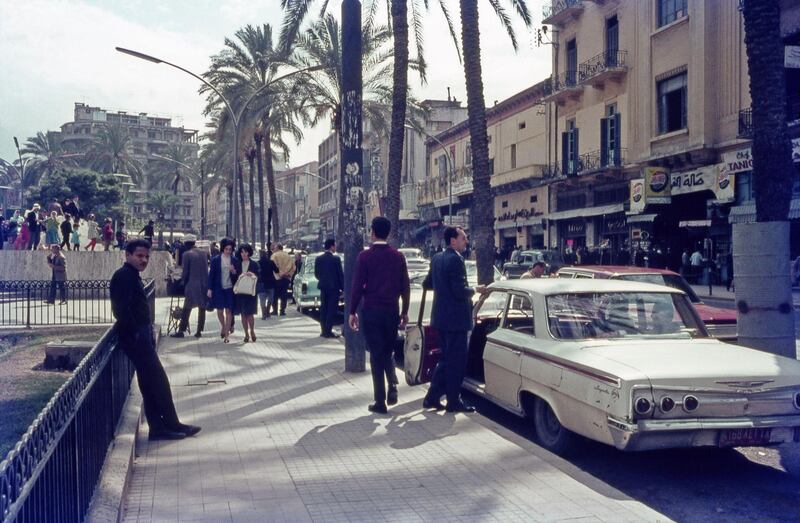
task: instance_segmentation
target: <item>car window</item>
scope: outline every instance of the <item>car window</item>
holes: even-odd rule
[[[533,307],[529,296],[521,294],[512,294],[510,297],[506,314],[503,323],[503,328],[530,335],[534,335],[534,328]]]
[[[593,277],[593,275],[588,273],[584,273],[578,272],[576,273],[575,274],[575,278],[578,279],[592,279]]]
[[[680,290],[686,293],[692,303],[700,303],[700,299],[691,287],[682,276],[675,274],[670,274],[653,273],[649,274],[627,274],[619,275],[618,279],[663,285]]]
[[[574,273],[567,271],[560,271],[557,273],[557,277],[560,278],[571,279],[574,277]]]
[[[506,308],[506,304],[508,300],[508,293],[504,291],[493,291],[486,295],[479,304],[476,314],[476,319],[478,323],[486,324],[487,328],[485,334],[487,334],[495,330],[499,325]]]

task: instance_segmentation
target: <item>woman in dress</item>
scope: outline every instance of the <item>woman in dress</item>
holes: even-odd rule
[[[21,222],[19,229],[19,232],[14,242],[14,250],[27,250],[30,236],[29,228],[27,220]]]
[[[240,314],[242,318],[242,323],[245,335],[244,342],[256,341],[256,336],[254,330],[254,318],[257,311],[257,295],[235,294],[235,313]],[[241,275],[245,274],[249,274],[258,279],[260,272],[258,263],[251,260],[253,250],[251,246],[246,244],[240,244],[237,250],[237,256],[233,262],[235,266],[237,274]]]
[[[56,211],[52,211],[49,217],[45,220],[46,234],[45,243],[48,248],[52,245],[56,244],[57,246],[60,242],[59,231],[59,224]]]
[[[208,289],[209,307],[216,310],[221,328],[221,336],[225,343],[229,343],[229,337],[233,321],[233,312],[234,304],[233,285],[238,274],[233,262],[232,252],[235,244],[230,238],[225,238],[220,241],[221,253],[212,258],[209,271],[208,282]]]

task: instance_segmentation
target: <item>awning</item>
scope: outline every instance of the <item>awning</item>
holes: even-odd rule
[[[627,216],[627,224],[634,223],[644,223],[653,222],[657,215],[658,214],[635,214]]]
[[[580,217],[598,216],[617,213],[624,211],[624,203],[610,205],[577,209],[565,211],[554,212],[542,217],[552,221],[557,220],[563,220]]]
[[[503,222],[499,222],[495,225],[495,229],[498,230],[513,228],[517,227],[517,224],[513,221],[505,221]]]
[[[319,237],[318,235],[310,234],[309,235],[305,235],[300,238],[300,240],[308,242],[317,240]]]
[[[419,213],[415,210],[400,209],[399,214],[399,220],[404,221],[415,221],[419,220]]]
[[[729,217],[729,223],[752,223],[756,221],[756,209],[755,202],[747,204],[731,207]],[[800,218],[800,199],[792,199],[790,203],[790,209],[788,215],[788,219],[796,219]]]

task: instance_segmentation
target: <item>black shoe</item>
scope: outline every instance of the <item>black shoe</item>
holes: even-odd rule
[[[195,435],[201,431],[201,427],[197,426],[189,425],[185,424],[181,424],[177,431],[183,433],[186,437],[190,437]]]
[[[373,403],[368,406],[368,409],[370,412],[382,414],[387,414],[388,412],[386,405],[384,404]]]
[[[163,430],[154,431],[150,431],[148,438],[150,441],[167,440],[180,440],[186,438],[186,433],[177,431],[163,429]]]
[[[196,332],[194,335],[194,337],[199,338],[203,337],[202,336],[202,332]]]
[[[440,401],[436,400],[432,400],[426,397],[423,401],[422,405],[424,409],[433,409],[437,411],[445,410],[445,407]]]
[[[284,316],[287,314],[283,311],[279,313],[280,316]]]
[[[398,404],[398,390],[396,386],[392,386],[388,389],[387,396],[387,404],[390,406]]]
[[[452,407],[448,404],[446,408],[446,412],[451,413],[474,413],[476,410],[474,406],[466,404],[462,402],[458,402],[458,403],[452,406]]]
[[[176,332],[170,335],[170,336],[174,338],[184,338],[185,336],[184,332]]]

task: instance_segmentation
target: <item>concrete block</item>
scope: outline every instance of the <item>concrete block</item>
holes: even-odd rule
[[[90,351],[96,343],[92,341],[63,341],[59,342],[50,342],[45,345],[45,357],[43,365],[44,369],[59,369],[74,370],[80,362]]]

